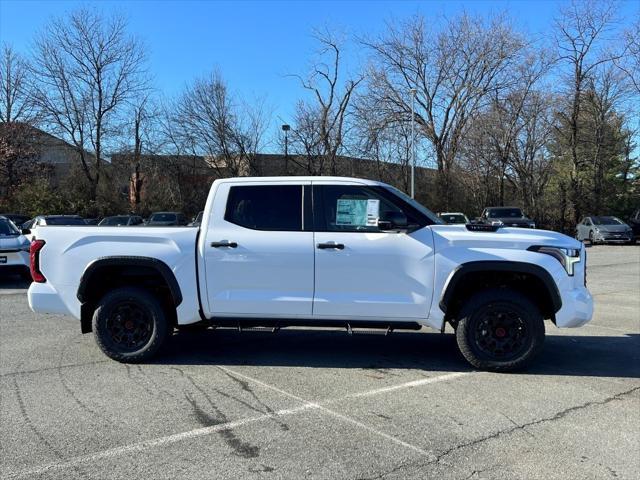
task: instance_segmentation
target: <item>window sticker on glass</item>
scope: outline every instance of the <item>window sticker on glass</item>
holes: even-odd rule
[[[380,200],[376,199],[367,199],[367,226],[376,226],[378,225],[380,205]]]
[[[367,219],[367,200],[353,199],[337,199],[336,220],[336,225],[349,226],[362,226],[366,225]]]
[[[379,213],[379,200],[375,199],[338,199],[336,213],[336,225],[347,226],[376,226],[378,221]]]

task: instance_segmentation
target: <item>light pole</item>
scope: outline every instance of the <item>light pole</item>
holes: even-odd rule
[[[285,158],[286,160],[288,156],[288,132],[290,129],[290,125],[286,124],[283,124],[281,128],[284,132],[285,138],[284,150]]]
[[[415,198],[415,162],[416,164],[415,155],[415,99],[417,91],[415,88],[412,88],[408,91],[411,95],[411,198]]]

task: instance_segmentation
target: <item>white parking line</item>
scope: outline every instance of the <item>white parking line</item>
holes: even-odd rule
[[[4,478],[8,479],[34,476],[54,470],[66,469],[100,460],[119,456],[179,442],[184,440],[208,435],[218,432],[231,429],[275,417],[293,414],[316,407],[311,404],[306,404],[298,407],[276,411],[271,413],[239,420],[196,429],[153,439],[133,444],[126,445],[72,458],[61,462],[54,462],[35,468],[8,473]]]
[[[474,372],[456,372],[435,377],[432,377],[414,381],[394,386],[384,387],[377,389],[348,395],[344,398],[358,398],[371,396],[394,391],[404,389],[417,387],[429,384],[441,382],[468,375]]]
[[[309,410],[315,409],[354,425],[369,432],[429,458],[435,458],[433,452],[427,451],[328,408],[323,405],[338,402],[345,399],[367,397],[419,386],[450,380],[468,375],[475,372],[457,372],[409,382],[393,386],[380,388],[323,401],[319,403],[308,401],[296,395],[225,367],[218,366],[218,368],[238,378],[242,378],[293,399],[303,403],[299,407],[283,409],[270,413],[169,435],[137,443],[126,445],[75,457],[63,461],[50,463],[34,468],[5,473],[3,478],[10,479],[29,477],[42,474],[50,471],[67,469],[101,460],[155,448],[193,438],[204,436],[281,416],[294,415]]]
[[[437,458],[433,452],[424,450],[418,447],[383,432],[363,423],[328,408],[318,403],[310,402],[294,394],[285,391],[254,378],[224,367],[219,366],[217,367],[234,376],[239,377],[277,392],[294,399],[305,402],[330,415],[357,426],[362,429],[416,452],[431,459]],[[370,396],[406,388],[414,388],[421,384],[434,383],[438,379],[446,380],[469,374],[473,372],[459,372],[455,374],[449,374],[438,377],[409,382],[392,387],[382,388],[364,392],[358,396]],[[347,395],[343,399],[354,398],[354,395]],[[330,401],[325,401],[324,404],[333,403],[338,399]]]

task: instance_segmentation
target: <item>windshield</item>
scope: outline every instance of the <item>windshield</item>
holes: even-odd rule
[[[171,213],[159,213],[157,214],[153,214],[150,219],[150,222],[171,222],[176,221],[176,215]]]
[[[418,202],[400,190],[394,187],[390,186],[385,186],[385,188],[389,190],[396,195],[402,198],[406,202],[429,218],[434,224],[444,224],[443,220],[438,217],[438,216]]]
[[[621,220],[616,217],[610,216],[602,216],[598,217],[592,217],[593,219],[593,223],[596,225],[623,225],[625,224]]]
[[[0,221],[0,236],[13,236],[20,235],[20,231],[16,228],[12,222],[6,219],[2,218]]]
[[[465,215],[461,214],[441,214],[440,217],[445,223],[450,224],[462,224],[467,223],[467,219]]]
[[[115,217],[111,217],[105,218],[101,223],[100,221],[100,225],[126,225],[129,217],[125,216],[117,216]]]
[[[524,217],[522,211],[518,208],[497,208],[488,210],[488,218],[520,218]]]
[[[71,225],[86,225],[83,219],[78,217],[47,217],[46,220],[46,225],[68,226]]]

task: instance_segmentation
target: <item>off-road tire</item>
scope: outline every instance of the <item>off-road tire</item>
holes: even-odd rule
[[[151,359],[159,350],[171,334],[173,329],[169,324],[167,317],[158,298],[146,290],[134,287],[122,287],[107,293],[101,298],[93,315],[92,323],[95,340],[100,349],[109,357],[117,361],[125,363],[139,363]],[[119,327],[113,324],[123,324],[123,317],[133,317],[135,321],[144,325],[140,330],[140,334],[131,341],[134,345],[125,345],[127,340],[120,341],[116,339],[132,335],[125,327]],[[124,319],[125,324],[130,320]]]
[[[539,308],[528,298],[519,292],[509,289],[500,288],[484,290],[473,295],[461,308],[456,332],[457,345],[464,358],[473,366],[479,369],[500,372],[516,371],[527,366],[539,352],[543,346],[545,335],[544,320]],[[508,346],[503,348],[493,347],[497,351],[492,354],[487,351],[492,348],[492,341],[498,346],[510,341],[512,333],[514,338],[513,343],[518,344],[518,348]],[[495,321],[499,325],[494,329],[485,327]],[[500,327],[500,315],[504,316],[502,322],[510,327]],[[497,338],[498,333],[509,338]]]

